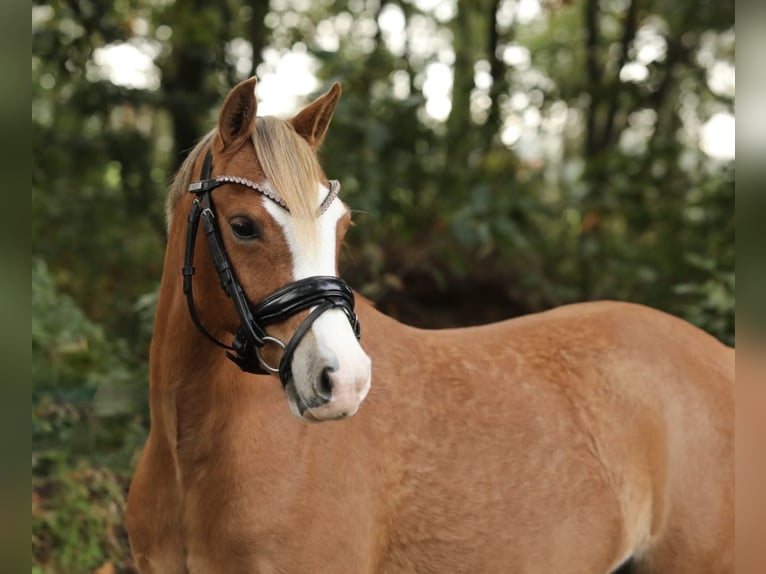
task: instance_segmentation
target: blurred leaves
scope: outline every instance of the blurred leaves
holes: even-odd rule
[[[127,483],[125,477],[121,478],[108,468],[79,464],[74,467],[65,466],[56,476],[56,482],[33,477],[32,482],[32,551],[35,564],[32,572],[90,572],[114,560],[119,566],[111,571],[132,572],[129,556],[126,550],[127,540],[124,528],[124,495]]]
[[[58,292],[53,277],[42,260],[34,259],[32,277],[32,533],[33,557],[39,572],[86,572],[100,565],[107,558],[122,560],[125,564],[118,571],[127,571],[129,561],[123,525],[124,496],[133,455],[144,439],[147,422],[146,389],[146,367],[144,363],[133,364],[123,341],[110,341],[103,329],[89,320],[72,298]]]

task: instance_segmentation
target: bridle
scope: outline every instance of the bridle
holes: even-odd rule
[[[228,351],[226,355],[244,371],[257,374],[278,373],[282,384],[286,385],[291,377],[292,357],[297,346],[316,320],[329,309],[340,309],[345,313],[357,338],[360,339],[360,325],[354,310],[354,293],[342,279],[332,276],[313,276],[289,283],[271,294],[255,306],[249,302],[228,259],[217,223],[211,195],[217,187],[233,183],[243,185],[260,193],[289,212],[287,204],[270,187],[240,177],[218,176],[211,178],[212,166],[212,152],[208,150],[203,163],[200,180],[191,184],[188,191],[195,196],[188,219],[184,264],[182,269],[183,287],[192,321],[199,331],[216,345]],[[200,221],[206,237],[212,259],[224,292],[231,298],[240,321],[240,325],[230,346],[216,338],[204,327],[197,314],[193,295],[192,280],[195,273],[194,260],[195,244]],[[287,343],[267,334],[266,327],[281,322],[306,309],[312,309]],[[267,344],[277,345],[283,352],[278,367],[270,366],[260,353]],[[333,181],[328,195],[319,207],[318,215],[322,214],[336,198],[340,187],[338,181]]]

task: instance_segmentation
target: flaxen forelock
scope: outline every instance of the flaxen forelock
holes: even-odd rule
[[[308,143],[298,135],[288,122],[271,116],[264,116],[256,118],[256,127],[252,138],[259,163],[272,189],[284,199],[292,215],[296,220],[308,222],[314,219],[316,215],[318,196],[316,190],[322,179],[322,172],[314,151]],[[193,177],[198,176],[193,172],[199,156],[206,151],[216,133],[214,129],[201,139],[189,154],[173,178],[166,201],[166,222],[169,229],[174,209],[177,204],[186,193]],[[223,174],[227,175],[245,175],[243,174]]]

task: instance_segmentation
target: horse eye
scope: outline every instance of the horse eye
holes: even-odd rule
[[[260,232],[256,223],[248,218],[242,217],[235,217],[230,221],[230,225],[234,234],[241,239],[256,239],[260,236]]]

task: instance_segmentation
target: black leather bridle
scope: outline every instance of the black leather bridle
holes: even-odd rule
[[[186,296],[191,319],[199,331],[216,345],[228,351],[226,355],[244,371],[257,374],[278,373],[282,384],[286,385],[290,380],[293,353],[314,322],[325,312],[331,309],[340,309],[345,313],[357,338],[360,339],[360,325],[354,310],[354,293],[342,279],[332,276],[314,276],[298,280],[282,287],[256,305],[249,303],[225,251],[217,222],[211,192],[222,185],[247,181],[240,178],[221,176],[211,179],[212,165],[212,152],[208,150],[204,160],[200,180],[191,184],[188,191],[195,196],[188,219],[183,275],[183,291]],[[232,300],[241,323],[231,345],[225,344],[209,333],[199,319],[193,297],[192,280],[195,273],[194,260],[195,244],[200,221],[205,234],[214,265],[225,293]],[[313,309],[296,330],[287,344],[265,333],[267,326],[281,322],[306,309]],[[271,367],[261,356],[261,349],[268,344],[273,344],[282,348],[283,352],[278,368]],[[287,210],[287,206],[271,193],[251,184],[255,189]],[[327,199],[333,201],[334,195]]]

